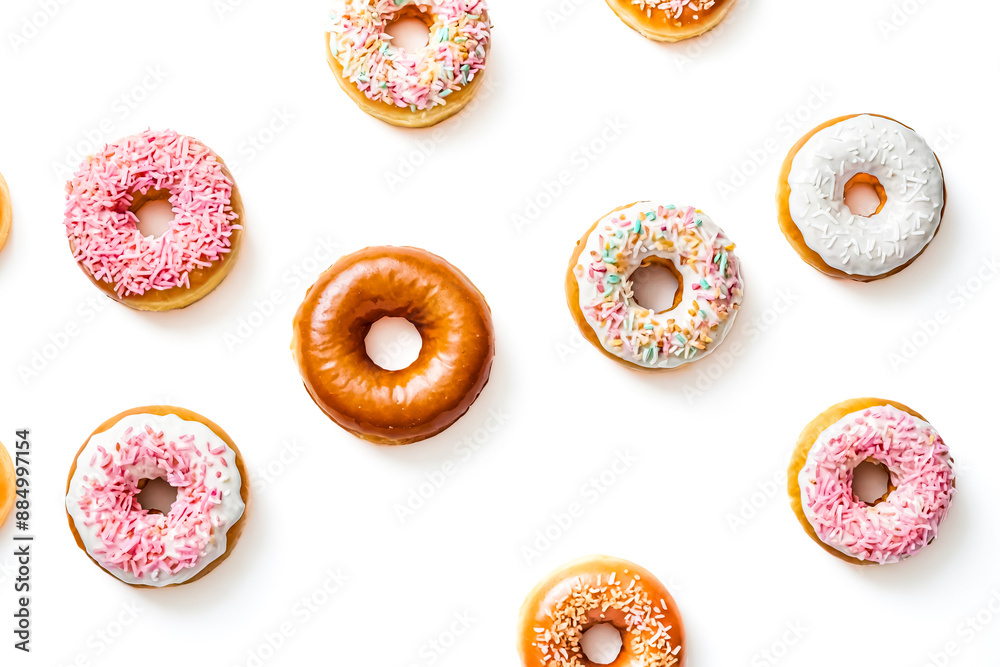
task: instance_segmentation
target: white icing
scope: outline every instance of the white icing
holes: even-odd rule
[[[227,532],[242,517],[246,508],[241,496],[242,478],[236,464],[236,453],[226,442],[201,422],[184,420],[173,414],[163,416],[148,414],[135,414],[124,418],[105,431],[92,436],[78,457],[76,470],[70,482],[66,500],[67,509],[88,553],[111,574],[127,583],[160,587],[187,582],[211,563],[227,552]],[[158,570],[152,577],[140,578],[113,565],[106,567],[97,551],[103,544],[98,534],[98,525],[87,525],[79,504],[84,484],[83,477],[102,480],[107,478],[101,467],[91,463],[100,446],[117,461],[116,445],[128,429],[143,429],[147,425],[163,433],[165,441],[176,441],[182,436],[195,436],[194,445],[206,456],[210,455],[209,449],[225,448],[224,457],[228,465],[227,474],[220,478],[210,475],[205,479],[206,488],[219,490],[223,502],[209,508],[215,528],[206,549],[199,559],[196,567],[185,568],[171,575]],[[148,464],[130,467],[138,478],[159,478],[163,472]],[[174,543],[169,533],[162,536],[168,553]]]
[[[837,123],[816,133],[802,147],[793,159],[788,179],[790,188],[789,209],[792,220],[801,232],[806,245],[820,256],[827,265],[852,275],[879,276],[904,265],[918,255],[933,238],[940,224],[945,195],[943,175],[933,151],[922,137],[897,122],[877,116],[861,115]],[[876,177],[884,188],[887,201],[880,212],[868,218],[853,214],[844,201],[844,187],[856,174],[869,174]]]

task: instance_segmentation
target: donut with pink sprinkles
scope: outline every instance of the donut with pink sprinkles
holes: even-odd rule
[[[239,450],[218,426],[193,412],[168,406],[153,406],[129,410],[105,422],[83,445],[71,469],[67,486],[66,507],[70,525],[79,546],[104,570],[127,584],[140,587],[163,587],[184,584],[204,576],[229,555],[241,534],[249,496],[248,479]],[[140,493],[150,479],[162,478],[178,492],[167,512],[141,506]]]
[[[803,433],[789,472],[789,485],[793,506],[808,533],[829,551],[849,562],[868,564],[894,563],[916,554],[936,538],[952,504],[955,488],[955,471],[948,447],[935,429],[918,415],[900,404],[874,399],[856,399],[836,405],[818,417]],[[879,465],[888,472],[889,488],[881,498],[870,504],[859,499],[853,489],[855,468],[864,461]]]
[[[365,112],[389,123],[406,126],[421,127],[439,122],[455,113],[468,103],[480,81],[489,50],[491,27],[485,0],[340,0],[330,14],[331,23],[327,35],[327,60],[341,86]],[[417,19],[423,21],[429,32],[428,44],[409,51],[394,44],[386,28],[400,19]]]
[[[220,158],[202,142],[171,130],[159,131],[148,130],[107,145],[100,152],[87,158],[66,186],[67,195],[64,222],[73,256],[93,282],[116,301],[140,310],[166,310],[187,306],[212,291],[231,269],[241,238],[243,210],[232,176]],[[157,237],[143,235],[136,212],[149,201],[167,198],[174,214],[167,231]]]

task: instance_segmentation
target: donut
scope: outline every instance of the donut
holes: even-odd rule
[[[208,574],[229,556],[243,532],[249,498],[249,480],[241,453],[228,435],[217,424],[187,409],[169,406],[147,406],[124,411],[100,425],[81,447],[71,467],[67,483],[66,506],[69,525],[78,546],[103,570],[130,586],[142,588],[164,588],[190,583]],[[179,491],[168,514],[142,508],[136,497],[149,479],[162,478]]]
[[[939,228],[946,200],[946,190],[941,166],[936,156],[925,140],[908,127],[888,117],[871,114],[841,116],[822,124],[804,136],[792,149],[784,162],[778,184],[777,201],[779,224],[786,238],[805,262],[827,275],[867,282],[890,276],[904,269],[926,249]],[[881,201],[876,211],[869,218],[853,214],[844,199],[845,191],[859,184],[873,186]]]
[[[645,37],[654,41],[674,42],[696,37],[716,27],[725,17],[737,0],[605,0],[611,8],[625,24]]]
[[[459,112],[473,98],[483,79],[480,72],[484,69],[490,46],[491,27],[485,0],[339,0],[331,14],[332,24],[326,35],[327,61],[341,87],[364,112],[390,124],[408,127],[427,127],[440,122]],[[430,31],[428,44],[412,52],[393,46],[386,29],[391,22],[413,17],[424,22]]]
[[[643,201],[616,208],[593,224],[576,244],[566,276],[566,292],[569,309],[584,338],[611,359],[630,368],[645,370],[671,369],[701,359],[717,347],[731,329],[743,297],[743,282],[733,244],[719,227],[702,210]],[[631,276],[637,268],[655,265],[668,269],[679,282],[672,308],[657,313],[634,302]]]
[[[867,565],[893,563],[914,555],[935,539],[952,503],[955,486],[955,474],[949,450],[936,430],[918,413],[898,402],[875,398],[859,398],[842,402],[823,412],[802,430],[788,470],[788,489],[793,509],[807,534],[829,553],[850,563]],[[865,461],[881,465],[888,471],[890,484],[887,493],[872,505],[865,504],[852,491],[854,468]]]
[[[140,310],[162,311],[185,307],[209,294],[231,270],[239,250],[244,218],[242,200],[228,168],[217,155],[201,142],[170,130],[148,131],[106,145],[99,154],[88,157],[68,183],[64,224],[73,255],[90,280],[108,296],[125,305]],[[175,215],[168,231],[156,238],[144,236],[138,229],[136,212],[149,201],[168,198]]]
[[[595,555],[573,561],[557,569],[542,579],[528,595],[520,611],[517,636],[519,654],[523,667],[590,667],[596,664],[585,655],[581,643],[584,633],[599,624],[610,624],[622,635],[621,654],[610,664],[616,667],[671,667],[683,665],[685,657],[683,622],[678,608],[666,587],[644,568],[628,561],[607,556]]]
[[[12,222],[12,214],[9,189],[5,180],[2,174],[0,174],[0,250],[2,250],[6,242],[9,235]]]
[[[381,444],[406,444],[432,437],[449,427],[469,409],[488,381],[495,349],[492,314],[482,294],[461,271],[440,257],[421,249],[406,247],[370,247],[341,258],[318,278],[303,301],[294,319],[292,350],[306,389],[318,406],[336,423],[359,438]],[[423,341],[418,358],[406,369],[390,371],[377,366],[366,353],[365,339],[373,324],[384,317],[402,317],[414,325]]]
[[[1,528],[14,505],[16,498],[16,476],[13,462],[6,448],[0,442],[0,526]]]

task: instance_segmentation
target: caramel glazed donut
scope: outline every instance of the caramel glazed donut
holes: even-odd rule
[[[907,126],[887,117],[871,114],[839,117],[822,124],[803,137],[791,150],[783,165],[778,185],[777,200],[779,224],[786,238],[804,261],[825,274],[867,282],[893,275],[912,263],[928,246],[939,228],[946,201],[944,177],[937,157],[924,139]],[[844,194],[857,184],[867,184],[874,187],[880,201],[876,211],[869,217],[855,215],[844,201]]]
[[[737,0],[606,0],[608,4],[624,23],[645,37],[658,41],[675,42],[695,37],[704,33],[718,25],[730,11]]]
[[[486,2],[482,0],[339,0],[331,14],[331,28],[326,34],[327,61],[340,86],[364,112],[391,124],[408,127],[426,127],[440,122],[455,114],[471,101],[482,82],[484,69],[490,46],[491,26]],[[393,45],[385,29],[391,22],[413,17],[424,22],[430,31],[428,43],[411,53]]]
[[[102,152],[87,159],[67,185],[67,198],[64,222],[72,254],[91,281],[112,299],[137,310],[162,311],[184,307],[206,296],[226,277],[235,262],[243,232],[243,203],[229,170],[215,153],[195,139],[169,131],[146,131],[106,146]],[[153,199],[169,199],[175,215],[167,232],[156,238],[144,236],[137,227],[136,211]]]
[[[596,664],[584,653],[581,643],[584,633],[596,625],[611,624],[622,636],[622,648],[617,658],[610,664],[616,667],[678,667],[684,664],[684,628],[678,608],[666,587],[644,568],[624,560],[605,556],[591,556],[571,562],[557,569],[540,581],[527,597],[521,609],[518,625],[518,649],[523,667],[592,667]]]
[[[142,588],[162,588],[194,582],[209,573],[230,555],[243,531],[249,499],[249,480],[242,456],[230,437],[216,424],[192,411],[170,406],[150,406],[128,410],[104,422],[84,443],[71,467],[67,486],[66,505],[70,528],[78,544],[100,568],[129,585]],[[136,498],[148,480],[162,477],[179,492],[168,514],[143,509]]]
[[[703,358],[720,344],[732,327],[743,297],[743,282],[734,245],[706,214],[696,208],[638,202],[615,209],[597,221],[579,240],[570,259],[565,281],[568,307],[584,338],[613,360],[631,368],[643,370],[671,369]],[[632,291],[632,273],[650,264],[665,267],[677,278],[678,287],[672,308],[656,313],[636,303]]]
[[[4,247],[9,235],[12,222],[12,214],[9,189],[5,180],[2,174],[0,174],[0,251]]]
[[[860,398],[842,402],[823,412],[803,430],[788,470],[788,489],[793,509],[807,534],[829,553],[850,563],[867,565],[893,563],[916,554],[935,539],[952,503],[955,487],[955,472],[949,450],[936,430],[918,413],[898,402],[874,398]],[[889,472],[890,489],[871,506],[857,498],[852,489],[855,467],[866,461],[881,465]]]
[[[443,259],[424,250],[406,247],[371,247],[343,257],[321,275],[308,292],[295,317],[291,348],[307,391],[319,407],[340,426],[360,438],[380,444],[406,444],[426,439],[448,428],[468,410],[488,381],[494,354],[494,331],[490,309],[482,295],[465,275]],[[366,353],[365,339],[373,324],[384,317],[402,317],[414,325],[423,341],[418,358],[406,369],[390,371],[377,366]]]

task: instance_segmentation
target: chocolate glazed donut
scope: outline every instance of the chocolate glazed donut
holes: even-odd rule
[[[337,424],[360,438],[380,444],[406,444],[426,439],[446,429],[467,411],[487,383],[494,354],[494,332],[490,310],[483,296],[465,275],[443,259],[424,250],[407,247],[371,247],[343,257],[321,275],[308,292],[295,317],[292,349],[306,388],[318,406]],[[421,336],[422,346],[417,360],[405,369],[390,371],[377,366],[366,353],[365,339],[374,323],[385,317],[401,317],[412,323]]]

